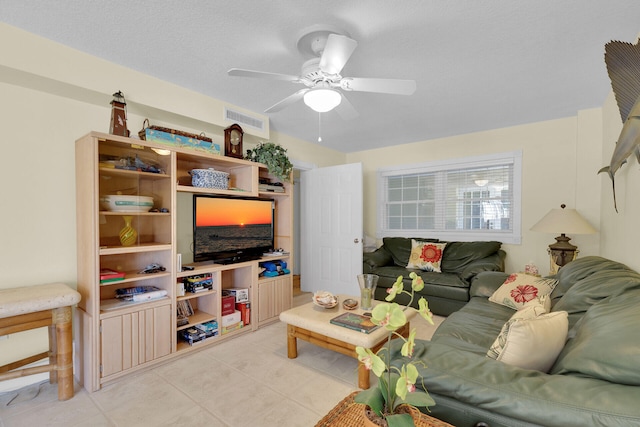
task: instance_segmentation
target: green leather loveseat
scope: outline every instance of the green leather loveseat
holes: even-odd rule
[[[424,296],[428,301],[430,310],[436,314],[446,316],[460,309],[468,302],[470,297],[469,290],[473,278],[482,271],[504,271],[504,261],[506,254],[501,248],[501,243],[494,241],[456,242],[448,242],[442,254],[441,272],[424,271],[417,269],[407,269],[412,247],[412,239],[401,237],[389,237],[383,239],[383,245],[373,252],[363,254],[363,273],[374,274],[379,276],[377,287],[375,293],[375,299],[382,300],[387,296],[387,291],[401,274],[404,278],[404,286],[407,291],[411,290],[410,272],[414,271],[422,277],[425,283],[424,289],[417,295],[413,302],[415,308],[420,296]],[[410,298],[403,293],[397,297],[395,301],[401,304],[408,304]],[[414,238],[419,241],[440,242],[436,239]]]
[[[563,267],[555,277],[559,281],[552,293],[551,312],[566,311],[568,315],[568,338],[548,373],[519,368],[488,357],[485,355],[514,310],[487,300],[508,276],[503,273],[480,273],[472,284],[470,301],[465,307],[451,315],[439,327],[430,341],[417,341],[413,359],[422,359],[427,366],[419,369],[427,389],[437,404],[430,409],[432,415],[459,427],[473,426],[483,421],[491,427],[543,426],[550,427],[574,427],[597,426],[615,427],[640,426],[640,274],[619,263],[599,257],[587,257],[577,259]],[[394,364],[399,365],[403,358],[394,352]]]

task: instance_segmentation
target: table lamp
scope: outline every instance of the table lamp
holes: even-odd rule
[[[565,209],[566,205],[562,204],[560,209],[553,209],[547,214],[531,228],[532,231],[548,233],[560,233],[560,236],[555,237],[556,242],[549,245],[548,253],[550,253],[552,274],[560,268],[576,258],[578,250],[576,245],[569,243],[571,237],[567,237],[565,233],[576,234],[593,234],[597,230],[589,224],[575,209]]]

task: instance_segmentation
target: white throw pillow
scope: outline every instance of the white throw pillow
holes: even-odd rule
[[[522,309],[515,313],[510,320],[505,323],[500,333],[487,353],[487,356],[507,364],[526,369],[530,369],[545,372],[549,371],[565,344],[568,331],[568,313],[564,311],[536,315],[542,311],[541,307],[536,305]]]
[[[547,279],[522,273],[513,273],[505,281],[491,296],[489,300],[495,303],[503,305],[511,308],[517,310],[523,307],[529,302],[542,296],[551,294],[558,282],[554,279]]]

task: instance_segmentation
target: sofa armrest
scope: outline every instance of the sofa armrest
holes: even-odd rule
[[[502,249],[492,255],[475,261],[466,266],[460,274],[461,278],[469,283],[471,283],[476,275],[485,271],[493,271],[504,272],[504,259],[507,255]]]
[[[366,271],[367,267],[370,271],[377,268],[388,265],[393,265],[393,261],[390,253],[382,246],[373,252],[363,253],[363,267]]]
[[[477,274],[472,281],[470,289],[470,297],[483,297],[488,298],[500,287],[509,276],[509,273],[494,271],[485,271]]]

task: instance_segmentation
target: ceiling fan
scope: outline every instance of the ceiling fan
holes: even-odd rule
[[[336,110],[345,120],[355,118],[358,114],[342,92],[357,91],[404,95],[412,95],[416,89],[416,81],[410,80],[350,77],[342,77],[340,73],[357,46],[357,42],[340,30],[330,26],[314,26],[304,31],[297,41],[298,50],[304,55],[312,58],[304,62],[300,76],[266,72],[235,68],[228,69],[228,75],[286,81],[306,86],[266,109],[264,113],[277,112],[303,99],[306,105],[318,112],[327,112],[339,106]]]

